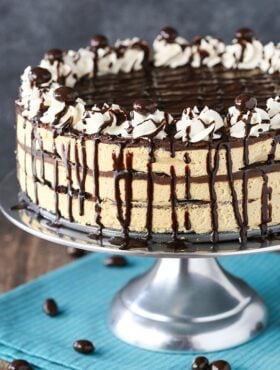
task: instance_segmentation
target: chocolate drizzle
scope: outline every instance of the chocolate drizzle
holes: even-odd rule
[[[94,140],[93,138],[94,150],[93,167],[93,171],[94,191],[93,191],[95,202],[95,223],[98,225],[99,229],[99,234],[102,234],[103,225],[101,221],[101,202],[99,186],[99,151],[98,153],[99,147],[99,139],[95,138]]]
[[[87,172],[87,158],[84,138],[82,136],[81,141],[81,162],[80,164],[78,149],[78,144],[76,140],[75,147],[75,161],[76,177],[79,187],[79,191],[78,195],[79,201],[79,214],[80,216],[84,215],[84,211],[85,191],[85,184]],[[80,166],[82,170],[81,172],[83,173],[80,173]]]
[[[131,219],[132,201],[133,196],[132,189],[132,182],[133,178],[132,174],[133,168],[133,157],[131,152],[127,152],[125,158],[125,164],[124,161],[124,151],[125,145],[120,145],[120,149],[118,155],[115,153],[113,153],[113,164],[115,184],[115,199],[117,207],[117,218],[120,224],[122,229],[124,242],[122,247],[125,248],[129,243],[129,228]],[[123,209],[123,201],[121,197],[121,191],[120,184],[121,180],[124,180],[125,210],[125,215]]]
[[[170,176],[171,174],[170,183],[170,194],[171,214],[171,222],[172,234],[173,240],[177,240],[178,228],[179,227],[176,209],[177,200],[176,189],[176,173],[173,164],[170,168]]]
[[[66,170],[67,178],[67,185],[68,205],[68,217],[71,222],[75,221],[74,220],[73,215],[73,206],[72,199],[73,201],[72,182],[73,184],[72,175],[72,168],[70,162],[70,142],[66,143],[68,144],[62,146],[62,160],[64,164]]]

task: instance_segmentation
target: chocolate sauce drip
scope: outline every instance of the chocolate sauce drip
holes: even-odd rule
[[[176,240],[177,239],[178,227],[179,226],[177,217],[176,206],[177,202],[176,185],[176,175],[174,166],[171,166],[170,169],[170,173],[171,177],[170,182],[170,194],[171,214],[171,219],[172,223],[171,224],[172,230],[172,234],[173,240]]]
[[[127,151],[125,160],[126,162],[126,167],[124,164],[124,151],[125,145],[120,145],[120,149],[119,154],[113,153],[113,164],[115,184],[115,199],[117,207],[117,218],[120,223],[122,230],[124,239],[124,243],[123,248],[125,248],[129,241],[129,229],[131,218],[132,200],[133,196],[132,189],[132,183],[133,177],[132,173],[133,169],[133,154]],[[123,207],[123,202],[121,198],[120,181],[124,178],[125,188],[125,206],[126,208],[124,216]]]
[[[277,148],[277,144],[279,144],[280,142],[280,135],[278,135],[274,137],[271,145],[271,150],[268,156],[268,163],[270,164],[274,163],[275,159],[276,150]]]
[[[38,205],[38,184],[37,186],[38,180],[36,162],[36,145],[38,136],[37,131],[37,126],[33,124],[31,134],[31,153],[32,171],[32,175],[34,187],[35,204]]]
[[[185,213],[184,226],[186,230],[191,230],[191,225],[190,216],[188,210],[186,210]]]
[[[66,170],[67,176],[67,185],[68,205],[68,217],[71,222],[73,222],[74,221],[73,216],[73,202],[72,183],[73,183],[72,176],[72,169],[70,161],[70,142],[68,142],[65,147],[63,143],[62,150],[62,159]]]
[[[56,220],[60,220],[59,219],[61,216],[59,208],[59,193],[58,189],[59,183],[59,176],[58,163],[58,159],[59,158],[55,157],[54,162],[54,190],[55,204],[55,208]]]
[[[226,152],[227,176],[231,192],[232,200],[232,204],[235,217],[239,230],[240,240],[242,244],[246,243],[247,239],[247,227],[244,227],[244,223],[242,219],[242,217],[239,210],[237,193],[234,187],[234,182],[232,165],[231,148],[230,144],[229,143],[225,143],[220,145],[219,149],[225,148]]]
[[[77,141],[76,140],[75,147],[75,163],[76,177],[79,187],[79,191],[78,195],[79,201],[79,214],[80,216],[84,215],[84,211],[85,191],[85,184],[87,173],[87,158],[86,154],[85,141],[83,137],[81,137],[81,162],[80,164],[78,149]],[[82,172],[81,174],[80,172],[80,166],[81,168]]]
[[[151,239],[152,234],[153,218],[153,210],[154,188],[154,182],[152,168],[152,163],[155,162],[154,153],[154,144],[152,139],[149,139],[149,152],[148,150],[149,157],[147,165],[147,205],[146,222],[147,236],[147,240]]]
[[[268,186],[268,178],[267,174],[263,171],[262,173],[263,183],[262,187],[261,204],[261,221],[260,225],[261,235],[263,237],[267,236],[267,231],[268,233],[267,226],[270,221],[271,223],[272,208],[271,203],[268,202],[271,200],[272,189]]]
[[[101,221],[101,203],[99,185],[99,139],[95,138],[93,141],[94,147],[93,169],[94,190],[93,192],[95,200],[95,223],[98,225],[99,229],[99,234],[101,235],[102,234],[102,230],[104,226]]]
[[[219,165],[219,148],[216,149],[214,156],[214,164],[212,164],[213,161],[212,156],[212,150],[211,143],[209,143],[209,146],[207,156],[207,171],[209,178],[209,185],[210,201],[211,217],[212,231],[211,238],[213,243],[217,243],[219,241],[218,228],[218,220],[217,201],[217,197],[215,189],[215,185],[216,177]]]

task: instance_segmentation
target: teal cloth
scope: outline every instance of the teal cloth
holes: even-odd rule
[[[109,306],[113,296],[128,280],[146,270],[153,263],[153,259],[134,257],[129,258],[129,266],[122,268],[108,268],[103,265],[103,261],[106,256],[101,254],[93,254],[45,275],[6,294],[0,295],[0,358],[6,359],[23,358],[35,365],[35,369],[54,370],[91,370],[95,369],[118,370],[190,369],[194,354],[167,354],[148,351],[127,345],[114,337],[108,328],[107,321]],[[210,360],[222,358],[230,362],[234,370],[255,370],[280,369],[280,254],[264,254],[249,256],[221,258],[222,263],[228,270],[245,279],[262,295],[268,305],[270,314],[269,327],[265,332],[254,340],[242,346],[229,350],[208,354]],[[72,348],[72,343],[78,339],[88,339],[93,341],[96,347],[96,353],[91,355],[83,355],[75,352]],[[42,311],[42,303],[48,296],[56,299],[62,311],[59,316],[52,318],[45,315]]]

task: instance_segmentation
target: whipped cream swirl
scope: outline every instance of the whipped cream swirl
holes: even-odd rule
[[[280,72],[280,44],[279,42],[276,46],[272,41],[264,46],[263,53],[263,57],[260,63],[260,68],[265,72],[272,74],[276,72]]]
[[[60,87],[55,90],[51,89],[49,93],[49,107],[40,119],[41,122],[52,126],[58,130],[63,130],[74,127],[83,117],[85,113],[85,104],[83,100],[77,97],[78,96],[72,88],[66,87]]]
[[[143,99],[139,99],[133,105],[134,109],[132,113],[132,118],[129,124],[128,132],[134,139],[141,138],[151,138],[162,139],[166,138],[168,125],[172,124],[173,120],[172,116],[158,109],[155,103],[149,100]]]
[[[23,107],[22,115],[27,118],[31,119],[38,115],[39,112],[45,110],[49,104],[47,97],[47,93],[50,87],[54,85],[51,74],[46,70],[39,67],[34,67],[28,66],[21,77],[21,83],[19,104]]]
[[[92,77],[94,69],[94,53],[90,50],[82,48],[77,51],[70,50],[64,54],[63,59],[64,68],[69,67],[72,73],[66,77],[66,85],[72,87],[73,87],[77,81],[83,77]]]
[[[127,132],[128,124],[127,117],[126,113],[122,110],[120,106],[116,104],[111,105],[104,103],[102,106],[98,105],[94,105],[91,110],[87,111],[83,119],[77,122],[72,126],[76,130],[85,133],[89,135],[98,134],[106,134],[114,136],[120,136],[124,137],[128,136]]]
[[[143,68],[143,64],[148,57],[149,49],[148,45],[144,41],[136,37],[131,39],[119,40],[115,43],[115,47],[114,49],[116,54],[116,58],[112,62],[112,73],[124,72],[137,71]]]
[[[261,42],[257,40],[253,32],[250,29],[244,28],[236,31],[236,36],[233,40],[231,45],[226,46],[225,52],[223,56],[223,63],[226,68],[251,69],[258,67],[260,65],[263,55],[263,46]]]
[[[162,29],[160,33],[156,38],[153,43],[154,55],[154,65],[157,67],[164,66],[168,66],[172,68],[175,68],[189,63],[191,55],[191,48],[185,38],[178,36],[177,31],[169,27],[165,27],[167,28]]]
[[[176,131],[175,138],[180,139],[184,142],[190,142],[195,143],[201,141],[207,141],[211,138],[216,139],[220,138],[221,136],[217,131],[221,129],[224,125],[223,119],[220,114],[206,106],[200,111],[196,106],[192,109],[187,107],[183,112],[181,119],[176,123]]]
[[[268,114],[265,110],[259,108],[255,108],[246,112],[242,112],[234,106],[231,106],[228,110],[230,129],[230,136],[237,138],[242,138],[250,136],[258,137],[263,133],[269,131],[270,125],[270,118]]]
[[[210,68],[222,62],[222,55],[225,50],[225,43],[220,40],[211,36],[200,37],[198,36],[194,38],[194,44],[192,47],[192,59],[191,63],[192,67],[197,68],[201,66],[201,65],[205,65]]]
[[[267,111],[270,118],[271,125],[271,129],[280,129],[280,97],[278,96],[274,97],[276,98],[269,98],[267,101]]]

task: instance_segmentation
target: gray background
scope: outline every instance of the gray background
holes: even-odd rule
[[[190,39],[196,34],[211,34],[223,37],[226,41],[230,40],[235,30],[242,26],[252,27],[264,42],[271,40],[279,41],[279,28],[280,0],[160,0],[156,1],[134,0],[117,0],[113,1],[99,0],[0,0],[0,108],[0,177],[14,165],[13,159],[14,137],[14,101],[17,95],[19,83],[19,76],[27,65],[36,65],[45,51],[53,47],[59,47],[63,49],[76,48],[86,45],[91,35],[95,33],[102,33],[107,35],[112,42],[118,37],[122,38],[136,35],[152,41],[162,27],[166,25],[175,25],[182,35]]]

